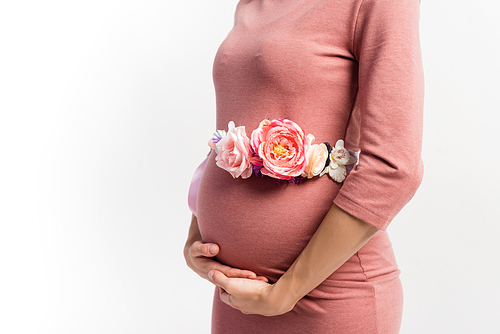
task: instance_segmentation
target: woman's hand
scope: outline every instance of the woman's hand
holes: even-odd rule
[[[187,243],[184,254],[187,265],[201,277],[209,280],[208,273],[212,270],[218,270],[228,277],[237,278],[244,278],[258,280],[263,282],[267,282],[267,278],[262,276],[258,276],[252,271],[234,268],[224,265],[213,259],[219,252],[219,248],[217,244],[209,243],[204,243],[200,241],[196,241],[189,246]]]
[[[243,278],[230,278],[222,272],[215,270],[211,270],[208,275],[209,277],[219,288],[220,297],[221,301],[245,314],[257,314],[265,316],[273,316],[280,315],[292,310],[295,305],[296,301],[291,300],[286,293],[280,292],[277,284],[272,285],[266,282]]]
[[[230,267],[222,264],[214,259],[213,258],[219,253],[220,249],[218,245],[213,243],[203,243],[199,230],[196,217],[193,215],[188,237],[184,250],[184,255],[187,265],[201,277],[209,280],[208,273],[212,270],[217,270],[223,273],[228,277],[253,279],[258,281],[267,282],[267,278],[262,276],[257,276],[254,272]]]

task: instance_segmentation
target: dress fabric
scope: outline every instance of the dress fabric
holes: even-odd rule
[[[388,236],[385,230],[394,217],[411,198],[420,184],[423,170],[420,153],[421,149],[423,94],[423,77],[418,29],[419,15],[419,0],[241,0],[237,6],[234,26],[220,47],[215,58],[213,72],[216,95],[217,117],[216,129],[226,129],[230,120],[237,126],[245,126],[249,136],[263,119],[290,119],[317,138],[314,143],[344,141],[347,149],[360,150],[359,163],[341,184],[325,176],[293,184],[268,177],[233,178],[228,172],[216,166],[214,151],[210,154],[199,185],[196,205],[198,224],[204,241],[220,245],[219,261],[233,267],[251,270],[275,283],[302,251],[333,203],[347,212],[379,229],[374,237],[326,280],[297,303],[293,310],[283,315],[272,317],[245,315],[221,302],[216,288],[212,316],[212,334],[261,333],[398,333],[400,325],[403,301],[399,272]]]

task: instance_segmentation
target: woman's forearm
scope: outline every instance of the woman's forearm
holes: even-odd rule
[[[308,244],[285,274],[276,283],[273,289],[273,293],[275,297],[292,306],[299,300],[321,283],[336,270],[365,244],[378,230],[374,227],[358,219],[347,213],[334,204],[323,220],[323,221]]]

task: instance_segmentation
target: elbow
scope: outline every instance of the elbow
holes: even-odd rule
[[[399,185],[399,192],[402,199],[406,199],[406,203],[414,196],[421,184],[423,179],[424,167],[422,159],[420,157],[413,162],[406,165],[402,168],[398,168],[396,172],[396,178],[400,181],[396,183]]]
[[[405,159],[401,157],[391,160],[373,159],[368,159],[365,157],[363,166],[369,166],[363,168],[360,162],[359,168],[353,171],[347,178],[334,203],[345,211],[379,229],[385,230],[389,224],[400,211],[413,197],[417,191],[422,181],[423,175],[423,164],[419,154],[418,158],[410,159]]]

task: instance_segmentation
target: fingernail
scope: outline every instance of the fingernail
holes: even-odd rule
[[[216,254],[217,252],[217,246],[215,245],[211,245],[209,249],[210,253],[212,254]]]
[[[211,271],[208,273],[208,277],[212,280],[214,275],[214,273],[215,272]]]

